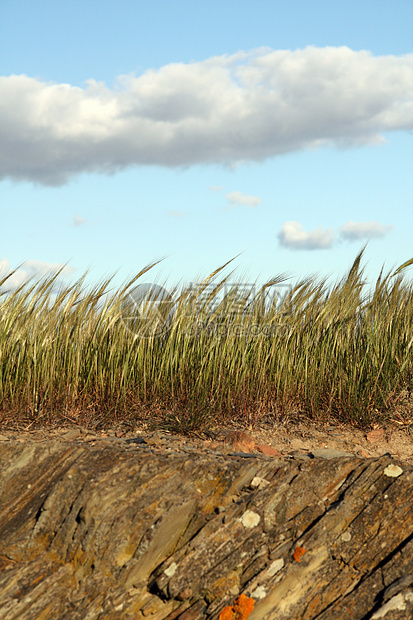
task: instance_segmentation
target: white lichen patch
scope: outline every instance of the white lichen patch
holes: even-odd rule
[[[391,477],[396,477],[400,476],[403,472],[402,468],[396,465],[392,464],[390,464],[385,468],[383,472],[386,476]]]
[[[372,620],[378,620],[379,618],[383,618],[390,612],[394,610],[401,611],[406,611],[406,600],[412,600],[412,596],[410,592],[405,595],[403,593],[399,593],[387,602],[377,611],[376,611],[372,617]]]
[[[250,510],[248,510],[244,512],[244,513],[239,519],[244,526],[244,527],[248,528],[252,528],[256,526],[259,522],[261,518],[260,515]]]
[[[168,577],[172,577],[175,573],[177,569],[177,565],[174,561],[168,568],[164,570],[164,572],[167,576]]]
[[[252,488],[257,488],[261,490],[270,484],[269,481],[265,480],[264,478],[258,477],[254,477],[251,482],[250,485]]]
[[[268,568],[267,571],[270,576],[274,575],[282,569],[284,565],[284,560],[281,558],[273,561]]]
[[[265,586],[259,586],[251,593],[251,597],[256,600],[262,599],[266,597],[267,593],[264,587]]]

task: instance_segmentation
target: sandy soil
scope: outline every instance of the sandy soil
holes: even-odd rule
[[[54,439],[70,442],[93,442],[110,439],[128,439],[140,437],[160,450],[172,448],[177,451],[180,446],[192,446],[198,449],[214,449],[224,453],[239,452],[263,452],[266,445],[276,450],[272,452],[266,451],[271,456],[280,456],[308,454],[316,450],[336,450],[350,453],[362,458],[376,457],[388,453],[395,458],[413,463],[413,425],[393,424],[364,431],[337,425],[316,423],[308,421],[292,421],[284,423],[272,423],[262,424],[256,428],[234,424],[229,427],[213,429],[207,433],[197,433],[189,437],[160,431],[151,431],[143,424],[133,427],[120,424],[104,430],[96,431],[80,426],[48,427],[29,429],[0,428],[0,443],[11,441],[16,442],[43,441]]]
[[[273,427],[261,428],[256,430],[246,431],[255,438],[256,443],[265,443],[272,446],[282,453],[294,451],[311,452],[316,449],[331,449],[349,452],[364,458],[376,457],[388,453],[396,458],[413,463],[413,427],[399,427],[395,425],[390,425],[386,427],[378,427],[369,431],[363,431],[347,427],[328,424],[324,425],[307,422],[299,422]]]

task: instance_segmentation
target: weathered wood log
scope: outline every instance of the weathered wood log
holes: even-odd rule
[[[91,619],[192,620],[224,617],[242,620],[248,616],[230,611],[240,592],[256,602],[248,620],[316,620],[413,618],[413,467],[386,456],[367,460],[350,457],[329,459],[277,460],[268,457],[198,454],[157,454],[126,441],[108,442],[92,446],[85,444],[65,444],[50,440],[42,443],[0,444],[0,618],[4,620]]]

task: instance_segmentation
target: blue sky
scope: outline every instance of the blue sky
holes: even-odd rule
[[[78,278],[88,269],[91,283],[116,272],[115,284],[121,284],[152,260],[167,257],[145,280],[193,283],[236,255],[237,275],[247,281],[265,281],[284,271],[295,279],[312,274],[342,276],[366,241],[366,274],[374,280],[383,264],[389,269],[413,257],[413,5],[411,0],[328,0],[253,0],[144,0],[0,0],[0,220],[1,228],[0,273],[19,267],[12,282],[16,285],[27,277],[67,263],[66,279]]]

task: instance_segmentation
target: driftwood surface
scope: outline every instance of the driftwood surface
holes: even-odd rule
[[[230,617],[233,602],[242,592],[255,602],[251,613],[232,613],[235,620],[284,620],[395,619],[413,618],[413,468],[386,455],[369,460],[352,457],[279,460],[257,455],[158,454],[126,441],[101,442],[96,445],[51,441],[20,444],[11,442],[0,445],[0,616],[1,620],[75,619],[196,620],[206,618]]]

